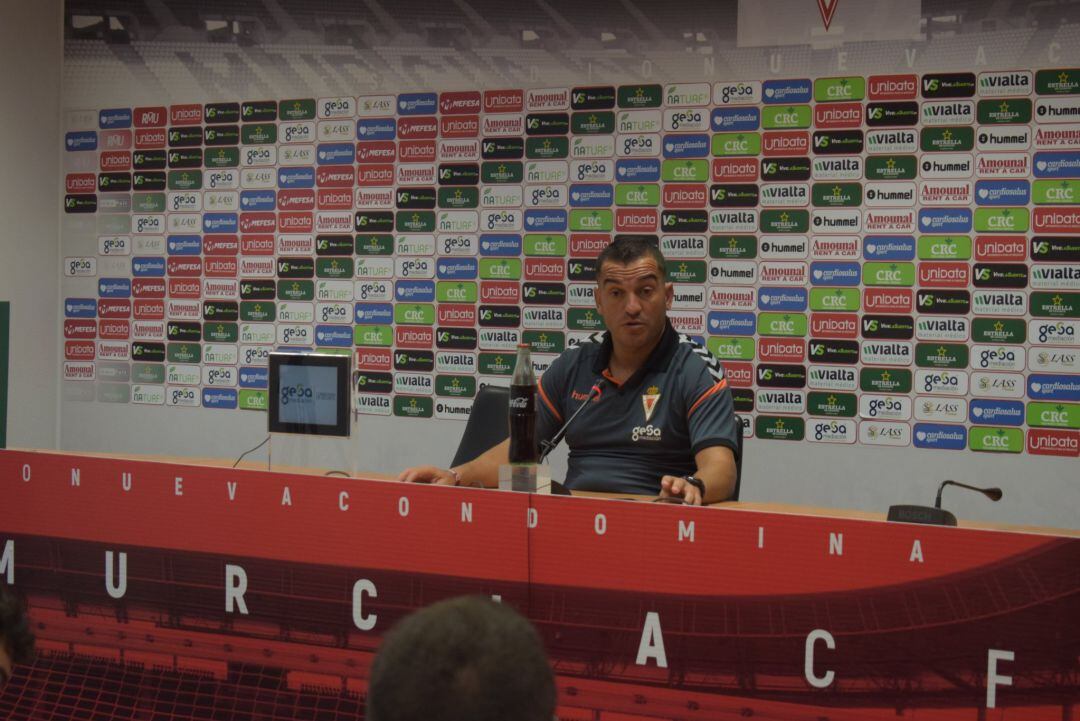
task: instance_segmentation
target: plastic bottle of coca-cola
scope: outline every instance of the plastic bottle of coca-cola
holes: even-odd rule
[[[536,439],[536,398],[537,392],[536,379],[532,364],[529,344],[523,343],[518,345],[514,371],[511,382],[509,405],[509,425],[510,437],[509,460],[511,464],[525,464],[536,463],[538,458]]]

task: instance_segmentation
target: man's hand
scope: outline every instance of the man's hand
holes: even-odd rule
[[[681,477],[666,475],[661,478],[661,488],[660,497],[681,497],[686,505],[703,505],[703,500],[701,494],[698,488]]]
[[[408,468],[400,474],[397,479],[398,481],[415,483],[430,483],[438,485],[457,485],[459,479],[450,470],[428,465]]]

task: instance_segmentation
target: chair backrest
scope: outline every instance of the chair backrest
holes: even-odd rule
[[[736,476],[736,480],[732,496],[727,500],[732,501],[738,501],[741,487],[741,471],[744,449],[743,422],[741,417],[737,414],[734,415],[737,429]]]
[[[509,435],[508,417],[509,413],[509,388],[495,385],[487,385],[480,389],[476,396],[464,431],[451,465],[453,467],[472,460],[490,448],[505,440]]]

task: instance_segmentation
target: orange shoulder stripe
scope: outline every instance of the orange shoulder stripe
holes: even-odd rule
[[[722,379],[705,391],[694,403],[688,411],[688,416],[692,415],[697,408],[709,397],[722,390],[727,387],[726,379]]]
[[[540,397],[547,406],[550,411],[555,417],[559,423],[562,423],[562,418],[549,398],[544,390],[543,383],[538,381],[537,386]]]

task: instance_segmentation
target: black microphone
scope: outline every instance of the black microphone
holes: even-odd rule
[[[957,520],[954,514],[941,508],[942,491],[946,486],[953,485],[981,493],[991,500],[995,502],[1001,499],[1003,495],[1002,489],[996,487],[988,488],[981,488],[950,480],[944,480],[938,488],[934,507],[911,505],[893,505],[888,509],[887,521],[896,521],[937,525],[956,526]]]
[[[1000,488],[995,487],[989,488],[981,488],[950,480],[944,480],[938,488],[935,504],[935,508],[940,509],[941,505],[942,491],[946,486],[953,485],[982,493],[992,501],[997,502],[1002,498],[1003,494]]]
[[[538,463],[543,463],[546,458],[558,445],[564,437],[570,424],[580,415],[593,399],[599,397],[602,392],[602,386],[606,383],[606,379],[600,378],[593,385],[589,393],[585,399],[551,439],[541,441],[541,453],[539,454]]]

